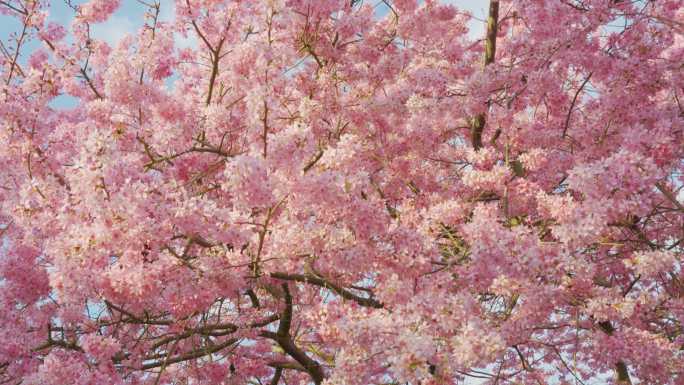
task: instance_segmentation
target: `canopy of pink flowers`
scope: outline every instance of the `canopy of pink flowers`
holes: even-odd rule
[[[486,35],[469,35],[470,13],[436,0],[263,0],[139,0],[147,16],[115,45],[91,36],[92,27],[110,19],[122,2],[109,0],[69,1],[74,21],[60,25],[48,18],[56,0],[2,0],[0,13],[21,27],[1,45],[0,76],[0,383],[29,385],[96,384],[322,384],[329,385],[486,383],[491,384],[684,384],[684,199],[684,4],[679,0],[490,0]],[[169,21],[158,17],[166,6],[176,13]],[[71,109],[57,106],[65,97],[76,101]]]

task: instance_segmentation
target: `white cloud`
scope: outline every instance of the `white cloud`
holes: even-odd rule
[[[139,28],[130,18],[123,16],[115,15],[103,23],[91,25],[91,36],[96,39],[106,41],[109,45],[114,46],[126,35],[134,33]]]

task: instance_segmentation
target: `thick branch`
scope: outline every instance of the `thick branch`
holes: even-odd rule
[[[261,336],[272,339],[291,357],[304,368],[316,385],[322,384],[324,378],[324,373],[322,368],[319,363],[309,357],[306,353],[296,346],[290,334],[290,330],[293,307],[292,297],[289,291],[287,284],[282,284],[286,306],[280,318],[279,330],[275,333],[270,331],[262,331]]]
[[[288,337],[291,324],[292,316],[292,310],[293,306],[292,297],[289,290],[288,285],[284,283],[282,285],[286,307],[281,316],[277,333],[278,337]]]
[[[494,62],[496,51],[496,39],[498,28],[499,0],[492,0],[490,1],[485,44],[484,68],[485,67]],[[485,114],[481,113],[474,118],[471,123],[471,139],[473,147],[477,152],[482,146],[482,135],[486,119]]]
[[[252,289],[248,289],[246,292],[247,296],[249,297],[253,307],[256,308],[260,308],[261,306],[260,302],[256,294]]]
[[[206,101],[206,105],[210,105],[211,103],[214,88],[216,80],[219,70],[219,62],[221,58],[220,53],[225,40],[226,39],[222,39],[219,43],[215,51],[212,51],[211,55],[212,57],[212,69],[209,82],[209,87]]]
[[[307,283],[326,288],[331,290],[345,299],[352,300],[365,307],[379,308],[383,308],[384,304],[372,298],[367,298],[361,297],[339,286],[324,278],[310,274],[291,274],[280,272],[273,272],[270,276],[277,279],[286,280]]]
[[[135,315],[116,305],[106,300],[105,299],[105,304],[112,314],[111,309],[113,309],[129,318],[125,319],[122,316],[119,321],[127,323],[143,324],[154,325],[170,325],[174,322],[170,320],[156,319],[151,319],[149,316],[145,315],[144,319]]]
[[[212,354],[234,344],[240,340],[236,338],[231,338],[220,344],[215,345],[191,351],[182,355],[173,358],[169,358],[162,361],[157,361],[143,365],[138,369],[143,370],[147,370],[165,365],[172,364],[189,360],[202,357],[208,355]]]
[[[150,349],[154,350],[170,342],[177,340],[188,338],[196,334],[203,335],[213,336],[215,337],[234,333],[239,329],[255,328],[262,327],[274,322],[280,318],[280,315],[274,314],[263,320],[253,322],[241,327],[233,323],[225,323],[203,326],[189,329],[182,333],[170,336],[157,341]]]
[[[303,169],[303,172],[306,173],[320,160],[324,152],[321,148],[314,156],[305,166]]]
[[[615,363],[615,370],[618,384],[627,385],[633,385],[626,365],[624,361],[620,360]],[[610,321],[602,321],[598,323],[602,331],[608,335],[612,336],[615,330]]]
[[[282,374],[283,368],[279,367],[276,367],[275,370],[274,374],[271,381],[270,380],[270,385],[277,385],[279,382]]]
[[[320,364],[311,358],[303,351],[297,347],[292,339],[289,335],[282,337],[275,333],[268,331],[262,331],[261,336],[272,339],[277,342],[280,347],[299,364],[303,367],[306,372],[310,375],[315,384],[321,384],[324,379],[324,373]]]
[[[303,372],[307,372],[305,368],[300,364],[298,362],[290,361],[273,361],[268,363],[268,366],[278,369],[288,369],[295,370]]]

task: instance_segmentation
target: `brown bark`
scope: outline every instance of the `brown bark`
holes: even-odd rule
[[[494,62],[496,51],[496,38],[498,30],[499,0],[491,0],[490,2],[487,23],[487,29],[485,43],[484,67],[485,67]],[[471,139],[473,147],[477,152],[482,146],[482,135],[486,121],[485,113],[480,113],[471,120]]]

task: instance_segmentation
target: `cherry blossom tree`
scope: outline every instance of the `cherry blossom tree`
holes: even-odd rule
[[[324,384],[328,385],[485,383],[490,384],[684,384],[684,273],[682,269],[684,152],[684,6],[680,0],[490,0],[485,35],[469,34],[470,13],[436,0],[242,0],[139,0],[147,17],[116,45],[93,37],[91,28],[111,18],[120,0],[69,1],[74,21],[58,25],[48,17],[57,0],[0,0],[0,13],[21,27],[1,44],[0,141],[0,384]],[[165,7],[175,13],[169,21],[158,17]]]

